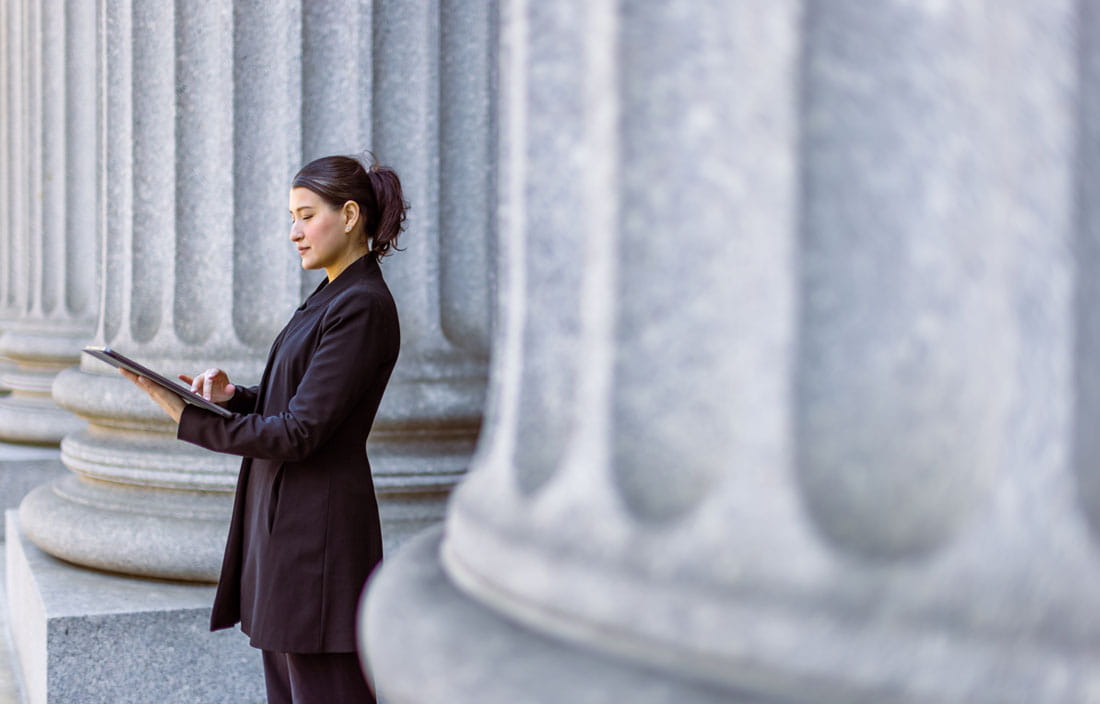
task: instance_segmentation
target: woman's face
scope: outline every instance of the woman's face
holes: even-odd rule
[[[332,207],[313,191],[303,187],[295,187],[290,192],[289,207],[292,219],[290,239],[298,249],[303,269],[315,269],[324,268],[331,280],[362,253],[353,238],[354,228],[349,231],[349,219],[346,212]]]

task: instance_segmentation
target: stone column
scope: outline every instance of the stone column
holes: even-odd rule
[[[15,304],[13,293],[16,286],[15,277],[18,273],[12,269],[12,253],[15,248],[15,234],[19,229],[26,211],[21,207],[26,179],[22,166],[25,161],[25,151],[23,147],[24,103],[25,78],[24,73],[25,59],[22,48],[24,43],[23,8],[22,3],[5,3],[2,9],[4,43],[0,55],[4,62],[1,78],[3,89],[2,95],[4,120],[0,128],[3,138],[0,168],[4,181],[0,190],[0,205],[4,206],[0,219],[0,235],[3,245],[0,249],[0,315],[6,314]],[[0,376],[15,368],[15,363],[0,356]],[[0,385],[0,394],[10,393],[10,389]]]
[[[99,174],[104,184],[104,277],[96,343],[109,345],[169,375],[219,365],[245,384],[258,378],[268,344],[299,301],[301,273],[285,238],[284,193],[299,150],[295,96],[299,85],[297,57],[287,50],[300,32],[295,8],[263,13],[242,5],[235,25],[232,2],[186,2],[178,8],[156,2],[112,0],[105,7],[105,157]],[[52,391],[57,402],[90,422],[88,429],[68,434],[62,445],[62,459],[73,474],[31,493],[20,507],[20,521],[27,536],[44,550],[69,561],[121,573],[204,581],[216,579],[239,460],[178,442],[162,413],[114,370],[89,358],[58,376]]]
[[[382,163],[396,168],[411,206],[401,251],[383,262],[383,271],[398,303],[402,326],[402,350],[368,443],[387,547],[393,548],[424,527],[441,520],[449,491],[466,470],[480,424],[487,374],[493,229],[491,213],[493,109],[491,80],[495,48],[493,4],[430,0],[370,3],[304,4],[303,82],[307,85],[357,85],[358,99],[350,103],[341,92],[323,91],[303,106],[303,162],[333,153],[355,154],[369,148]]]
[[[370,86],[359,112],[370,119],[357,133],[382,161],[398,170],[410,209],[401,251],[385,261],[382,268],[398,303],[402,327],[402,350],[368,443],[387,543],[392,546],[443,517],[446,497],[467,468],[480,425],[486,385],[490,310],[490,262],[493,233],[491,213],[493,129],[491,67],[495,55],[492,4],[433,0],[387,1],[374,4]],[[321,147],[322,141],[315,138],[306,140]]]
[[[491,19],[487,9],[429,2],[380,5],[377,12],[353,3],[342,14],[289,2],[279,11],[226,1],[193,14],[145,2],[107,4],[105,146],[104,282],[97,340],[172,374],[218,364],[244,380],[257,377],[270,342],[305,293],[321,278],[318,272],[302,274],[287,242],[282,210],[290,177],[302,162],[327,153],[354,153],[372,143],[380,158],[399,170],[412,206],[404,251],[385,261],[384,270],[399,303],[404,333],[402,355],[369,443],[388,546],[442,517],[446,494],[466,467],[480,421],[488,343],[490,136],[489,70]],[[91,423],[89,430],[66,435],[62,458],[75,475],[39,490],[23,504],[21,518],[28,536],[43,549],[71,561],[130,574],[205,580],[216,578],[237,461],[173,441],[159,412],[112,372],[90,359],[55,382],[54,399]],[[332,83],[354,78],[361,93],[329,104]],[[285,50],[302,36],[300,55]],[[143,524],[139,538],[118,539]],[[285,98],[303,93],[301,107]],[[178,56],[160,51],[179,46]]]
[[[502,332],[494,349],[491,413],[471,474],[453,498],[445,530],[428,532],[380,570],[364,603],[360,637],[381,696],[412,702],[611,701],[654,702],[1089,701],[1100,688],[1094,646],[1100,639],[1100,558],[1096,550],[1096,384],[1095,225],[1095,90],[1075,101],[1078,69],[1090,87],[1096,72],[1096,14],[1073,3],[1000,3],[988,14],[978,4],[798,3],[621,6],[611,2],[541,3],[508,2],[502,21]],[[1069,41],[1068,27],[1082,27],[1082,54]]]
[[[14,54],[14,8],[12,3],[0,4],[0,36],[3,40],[3,46],[0,50],[0,112],[5,118],[0,126],[0,246],[0,312],[7,309],[7,282],[10,276],[8,264],[10,253],[12,213],[12,189],[16,181],[12,147],[14,140],[13,120],[14,116],[13,103],[16,81],[16,62]]]
[[[303,162],[323,154],[356,153],[370,146],[401,174],[413,205],[404,251],[383,264],[401,310],[405,345],[370,443],[388,550],[412,531],[441,518],[447,492],[466,467],[479,424],[486,373],[489,292],[493,26],[490,8],[454,2],[385,3],[218,0],[100,0],[94,6],[95,60],[97,94],[94,226],[102,238],[95,327],[90,341],[112,346],[170,375],[220,365],[242,384],[256,380],[273,337],[323,273],[303,271],[287,238],[286,201],[289,178]],[[62,440],[62,460],[72,473],[33,492],[7,518],[9,616],[23,679],[32,702],[69,701],[75,694],[110,701],[259,700],[262,684],[258,658],[238,632],[206,633],[212,586],[166,585],[140,576],[209,583],[218,575],[238,461],[177,442],[159,410],[113,370],[84,358],[55,377],[52,399],[88,423]],[[9,300],[20,321],[47,309],[35,301],[58,292],[27,277],[31,269],[7,264],[0,253],[0,314]],[[19,132],[6,142],[20,172],[38,162],[25,143],[26,80],[12,70],[18,90],[9,90],[3,121],[17,113]],[[35,3],[5,4],[4,27],[19,40],[10,51],[24,72],[26,47],[36,46]],[[111,678],[102,679],[94,650],[107,633],[120,647]],[[10,181],[4,196],[23,204],[32,198],[25,179]],[[89,128],[89,115],[79,112],[70,130]],[[67,172],[77,163],[67,150],[62,154]],[[60,564],[53,557],[113,574]],[[60,154],[46,150],[42,159],[54,164]]]
[[[0,373],[0,386],[12,389],[11,395],[0,399],[0,440],[56,445],[66,433],[81,429],[84,421],[56,406],[49,395],[55,374],[78,361],[79,350],[93,335],[96,295],[98,223],[95,217],[95,8],[91,3],[71,4],[51,1],[27,3],[20,25],[33,36],[24,51],[28,61],[25,86],[27,103],[18,147],[22,168],[12,175],[21,182],[17,197],[10,201],[9,239],[0,267],[8,277],[8,306],[0,322],[0,356],[16,361],[18,366]]]
[[[91,338],[94,315],[97,229],[94,215],[95,173],[94,5],[65,7],[62,3],[37,1],[5,4],[3,25],[2,119],[0,205],[4,213],[0,223],[0,386],[6,393],[0,397],[0,507],[15,507],[31,488],[64,472],[56,447],[64,433],[83,427],[83,421],[58,407],[49,396],[55,373],[76,361],[80,347]]]

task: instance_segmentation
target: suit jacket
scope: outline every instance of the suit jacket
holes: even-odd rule
[[[190,405],[183,410],[177,437],[209,449],[243,456],[222,570],[211,617],[211,630],[234,626],[239,621],[255,647],[284,653],[349,652],[356,650],[356,605],[365,580],[382,557],[380,522],[365,441],[399,352],[399,332],[397,311],[375,257],[368,253],[330,282],[324,281],[298,310],[273,344],[259,386],[239,389],[227,405],[236,414],[228,419]]]

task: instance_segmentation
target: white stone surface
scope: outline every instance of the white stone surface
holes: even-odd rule
[[[371,580],[371,596],[361,607],[361,652],[369,657],[380,700],[392,702],[547,702],[577,704],[676,704],[687,701],[699,704],[767,704],[771,701],[686,680],[616,658],[611,658],[522,627],[454,587],[437,560],[441,529],[437,526],[413,538],[399,556]]]
[[[50,398],[51,381],[58,372],[78,361],[80,347],[89,341],[94,329],[99,233],[95,210],[95,34],[94,7],[87,3],[40,3],[23,5],[28,16],[13,15],[9,31],[20,32],[37,25],[42,31],[23,35],[32,40],[21,61],[10,63],[4,72],[13,95],[24,90],[19,100],[5,102],[5,130],[28,130],[20,134],[6,134],[4,140],[16,159],[5,164],[8,204],[0,231],[4,244],[0,267],[0,341],[0,356],[16,363],[0,371],[0,385],[13,391],[0,399],[0,440],[56,445],[66,433],[81,429],[84,422],[59,408]]]
[[[15,512],[7,512],[7,607],[27,704],[146,704],[150,702],[189,704],[224,702],[257,703],[265,701],[262,667],[259,651],[250,648],[243,633],[233,630],[210,633],[207,627],[214,588],[166,581],[144,580],[75,567],[44,554],[22,537]]]
[[[489,151],[495,120],[492,110],[492,18],[489,3],[438,2],[434,0],[386,1],[373,4],[369,145],[381,162],[396,168],[410,211],[400,246],[405,250],[383,260],[383,272],[398,304],[402,330],[402,350],[377,415],[369,447],[381,502],[393,494],[413,490],[436,501],[441,511],[447,494],[468,467],[480,425],[487,377],[492,249],[494,226],[490,204],[493,181]]]
[[[4,571],[0,578],[0,704],[26,704],[26,699],[23,694],[16,656],[13,646],[10,627],[6,577],[6,562],[0,561],[0,570]]]

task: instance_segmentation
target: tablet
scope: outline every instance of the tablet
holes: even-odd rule
[[[233,413],[191,391],[189,387],[169,379],[151,370],[108,347],[85,346],[82,351],[115,367],[126,369],[138,375],[146,378],[177,395],[185,402],[210,411],[225,417],[233,417]]]

